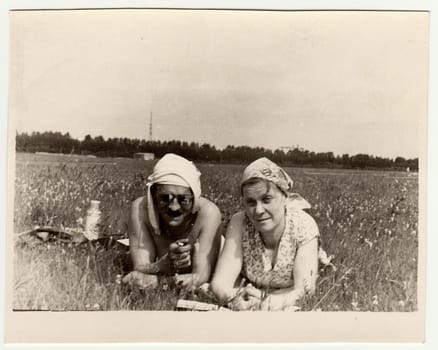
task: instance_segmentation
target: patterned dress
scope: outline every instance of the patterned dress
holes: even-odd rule
[[[265,249],[261,235],[254,227],[247,216],[245,219],[246,223],[242,238],[243,260],[242,274],[253,284],[259,288],[287,288],[293,286],[293,272],[294,264],[298,248],[316,237],[319,237],[319,230],[313,218],[303,210],[297,208],[292,205],[287,205],[285,213],[286,222],[284,230],[279,243],[275,263],[273,264]]]

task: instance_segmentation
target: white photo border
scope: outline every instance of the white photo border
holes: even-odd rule
[[[433,180],[438,178],[436,158],[437,112],[436,100],[432,97],[437,95],[436,81],[437,43],[437,8],[433,0],[427,1],[356,1],[352,0],[336,1],[282,1],[274,4],[267,1],[149,1],[136,0],[118,1],[78,0],[44,1],[36,0],[18,1],[11,0],[1,2],[0,7],[0,53],[1,57],[0,84],[0,112],[1,134],[3,141],[1,155],[1,160],[6,170],[0,174],[5,185],[11,175],[7,173],[8,155],[8,130],[9,124],[7,116],[8,96],[8,77],[9,62],[8,58],[9,50],[9,44],[8,11],[16,9],[40,9],[143,8],[188,8],[219,9],[256,9],[289,10],[367,10],[430,11],[430,57],[429,106],[427,132],[428,136],[427,161],[427,207],[426,211],[427,221],[427,251],[426,330],[426,342],[422,344],[404,344],[402,348],[409,349],[430,348],[438,346],[437,332],[432,328],[437,318],[437,279],[432,267],[437,265],[437,255],[433,248],[438,247],[437,240],[436,214],[437,210],[436,203],[437,185]],[[1,196],[0,205],[4,231],[0,239],[3,252],[7,250],[6,230],[8,219],[7,196]],[[401,344],[337,344],[336,347],[361,349],[370,348],[399,348]],[[148,343],[147,348],[179,348],[187,345]],[[313,343],[306,345],[306,348],[315,349],[330,347],[335,345],[331,343],[324,344]],[[223,348],[244,347],[252,348],[255,344],[249,345],[216,345],[210,344],[207,346]],[[5,288],[1,288],[1,310],[3,315],[8,312],[5,307]],[[87,348],[93,345],[76,344],[68,348]],[[1,273],[4,278],[6,272],[7,264],[1,264]],[[4,340],[6,324],[2,324],[1,333]],[[273,348],[269,343],[257,346],[263,348]],[[300,347],[305,344],[288,344],[288,347]],[[31,345],[19,345],[13,347],[26,348]],[[201,344],[191,344],[190,347],[197,346],[206,347]],[[123,349],[128,345],[113,345]],[[128,347],[134,347],[141,346],[133,344]],[[279,348],[284,347],[279,344],[274,345]],[[9,148],[13,141],[9,139]],[[203,316],[197,320],[203,322]],[[110,314],[105,313],[106,317]]]

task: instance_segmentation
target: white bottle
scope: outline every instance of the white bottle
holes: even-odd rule
[[[87,215],[85,225],[85,235],[88,240],[95,240],[99,238],[100,238],[99,225],[101,221],[101,212],[99,208],[100,201],[95,200],[91,200],[90,203],[90,207],[87,212]]]

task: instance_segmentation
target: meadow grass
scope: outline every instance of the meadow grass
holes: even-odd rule
[[[310,212],[319,226],[322,246],[333,259],[336,270],[329,266],[320,268],[316,293],[301,301],[302,310],[343,311],[415,311],[417,306],[418,216],[418,174],[383,171],[359,171],[285,168],[294,180],[294,189],[312,204]],[[169,288],[166,281],[155,291],[132,290],[120,284],[120,277],[129,271],[126,250],[117,245],[77,245],[18,238],[14,240],[14,284],[13,309],[21,310],[174,310],[178,298],[203,299]],[[146,179],[152,168],[152,162],[127,159],[93,159],[78,157],[17,154],[16,165],[14,219],[14,232],[19,233],[40,224],[81,229],[91,198],[102,201],[102,231],[105,236],[121,237],[127,234],[127,214],[131,201],[145,193]],[[228,223],[230,216],[241,208],[238,188],[239,178],[244,166],[228,165],[198,164],[202,174],[203,194],[218,205],[222,213],[224,227]]]

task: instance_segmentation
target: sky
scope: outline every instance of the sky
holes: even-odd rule
[[[364,153],[386,157],[418,157],[426,134],[428,67],[428,16],[426,12],[320,11],[133,10],[75,10],[71,11],[21,11],[11,13],[10,82],[9,116],[19,132],[46,131],[69,132],[71,136],[82,140],[84,135],[149,139],[149,119],[152,112],[154,139],[205,142],[222,148],[230,144],[256,146],[274,149],[284,146],[298,146],[311,151],[355,154]]]

